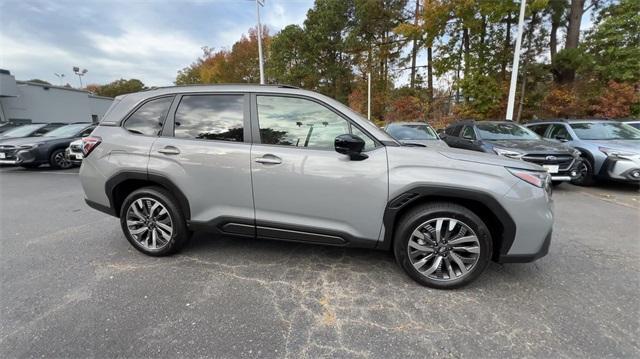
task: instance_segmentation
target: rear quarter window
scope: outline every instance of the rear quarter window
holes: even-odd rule
[[[158,136],[162,130],[166,116],[173,99],[173,96],[169,97],[164,97],[151,100],[145,103],[132,113],[127,119],[124,124],[124,128],[132,133],[150,136]]]

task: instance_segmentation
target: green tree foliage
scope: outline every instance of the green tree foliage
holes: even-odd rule
[[[622,0],[611,5],[600,12],[594,27],[587,35],[584,45],[585,51],[591,58],[593,70],[602,81],[607,81],[629,82],[636,83],[640,82],[640,0]]]
[[[123,79],[119,79],[108,84],[100,86],[94,85],[88,86],[88,88],[91,88],[96,95],[108,97],[114,97],[125,94],[141,91],[146,88],[144,84],[138,79],[131,79],[127,80]]]
[[[469,117],[480,119],[505,118],[520,1],[505,0],[315,0],[302,25],[289,25],[272,37],[264,36],[267,82],[286,83],[317,91],[336,99],[363,113],[367,110],[367,78],[370,73],[372,81],[372,117],[376,122],[425,118],[441,125],[456,118]],[[632,115],[639,109],[640,65],[640,0],[520,0],[527,2],[516,96],[516,118],[524,120],[533,117],[559,116]],[[177,74],[176,83],[258,82],[257,37],[253,28],[229,49],[216,50],[204,48],[203,56]],[[593,28],[585,33],[579,31],[585,13],[596,19]]]

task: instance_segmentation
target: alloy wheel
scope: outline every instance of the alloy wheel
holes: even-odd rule
[[[148,250],[160,250],[169,244],[173,234],[173,223],[170,215],[165,206],[155,199],[146,197],[140,198],[132,202],[129,207],[126,214],[126,224],[130,235],[139,245]]]
[[[57,152],[54,157],[54,161],[57,167],[64,169],[71,167],[72,163],[66,158],[64,153],[62,152]]]
[[[468,225],[456,219],[443,217],[432,219],[418,226],[412,233],[407,246],[409,260],[415,269],[422,275],[430,279],[440,281],[450,281],[459,279],[469,274],[479,260],[480,252],[480,244],[476,234]]]

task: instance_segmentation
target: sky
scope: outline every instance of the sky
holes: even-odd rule
[[[178,71],[192,63],[202,52],[201,47],[229,48],[251,27],[256,26],[256,14],[255,3],[250,0],[131,0],[127,1],[83,0],[0,0],[0,68],[9,70],[18,80],[41,79],[56,85],[62,83],[53,73],[64,74],[63,82],[78,88],[79,80],[71,68],[77,66],[89,70],[82,80],[85,85],[89,83],[104,84],[120,78],[137,78],[148,86],[163,86],[172,85]],[[303,24],[307,10],[313,6],[313,0],[267,0],[265,8],[261,8],[261,22],[268,26],[272,35],[288,24]]]

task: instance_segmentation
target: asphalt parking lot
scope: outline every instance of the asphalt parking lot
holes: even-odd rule
[[[326,357],[417,358],[440,357],[640,357],[640,192],[634,187],[609,184],[586,189],[564,184],[555,190],[556,225],[549,255],[532,264],[492,265],[478,281],[459,291],[440,291],[422,287],[411,281],[385,252],[251,240],[225,239],[199,233],[181,254],[168,258],[149,258],[132,249],[121,234],[118,220],[86,207],[76,171],[28,170],[0,167],[0,357],[266,357],[309,358]]]

